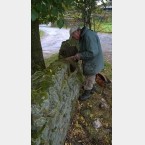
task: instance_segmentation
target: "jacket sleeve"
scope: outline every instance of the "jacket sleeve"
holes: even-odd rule
[[[99,50],[98,45],[98,39],[96,35],[94,34],[88,33],[85,37],[83,43],[85,43],[85,49],[83,48],[85,51],[79,53],[80,55],[80,59],[84,60],[88,60],[91,59],[98,54]]]

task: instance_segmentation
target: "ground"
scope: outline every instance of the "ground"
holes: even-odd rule
[[[112,145],[112,83],[108,84],[107,84],[104,90],[102,86],[97,85],[98,89],[97,90],[88,100],[84,101],[77,101],[77,108],[72,119],[70,127],[66,138],[65,145]],[[105,69],[103,70],[103,74],[105,74],[111,81],[112,73],[112,55],[111,53],[107,53],[104,55],[105,59]]]
[[[70,127],[66,137],[65,145],[112,145],[112,84],[110,84],[106,86],[106,88],[102,92],[103,88],[98,85],[98,91],[91,96],[88,100],[81,102],[82,101],[77,101],[77,107],[73,117],[71,121]],[[51,54],[55,54],[58,52],[61,42],[69,38],[69,30],[67,29],[61,29],[51,28],[44,26],[40,26],[41,29],[46,33],[45,37],[41,38],[41,42],[43,50],[43,54],[45,59],[53,55]],[[111,80],[112,80],[112,34],[100,33],[98,33],[102,47],[105,63],[105,67],[103,71],[104,74]],[[56,59],[55,55],[52,60]],[[46,65],[48,65],[46,60]]]

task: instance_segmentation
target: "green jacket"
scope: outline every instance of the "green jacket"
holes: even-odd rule
[[[99,38],[96,32],[93,31],[85,27],[84,26],[81,30],[81,37],[79,41],[80,46],[79,55],[80,53],[80,58],[83,62],[83,71],[84,75],[95,75],[101,71],[104,67],[104,62],[103,57],[102,50]]]

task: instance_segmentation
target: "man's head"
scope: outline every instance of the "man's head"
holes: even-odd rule
[[[73,26],[70,30],[70,38],[75,38],[73,39],[79,40],[80,38],[80,34],[81,30],[80,32],[80,27],[76,26]]]

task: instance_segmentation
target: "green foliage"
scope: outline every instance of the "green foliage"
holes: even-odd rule
[[[108,63],[110,62],[105,61],[104,66],[104,68],[102,72],[110,79],[112,79],[112,64]]]
[[[60,68],[58,66],[62,67],[60,66],[64,64],[59,61],[55,64],[57,65],[51,64],[49,67],[42,71],[37,71],[33,74],[31,78],[32,80],[31,91],[32,97],[31,101],[32,99],[32,104],[38,103],[39,101],[39,105],[49,96],[48,91],[48,87],[53,86],[54,82],[54,80],[52,79],[56,72],[60,70]],[[59,65],[56,64],[58,63]]]
[[[103,10],[99,11],[99,13],[95,12],[98,14],[94,14],[93,18],[93,22],[92,29],[96,30],[97,32],[112,33],[112,12],[110,11],[111,12],[101,11]]]
[[[82,15],[82,19],[84,20],[84,25],[86,25],[87,26],[88,24],[90,28],[91,26],[91,15],[93,12],[94,10],[95,12],[96,6],[96,0],[77,0],[75,4],[75,6],[79,13],[80,11]]]
[[[52,56],[44,60],[45,62],[46,67],[47,67],[53,62],[57,60],[58,60],[58,54],[53,54]]]
[[[59,28],[62,28],[64,24],[64,20],[63,19],[59,19],[58,21],[57,19],[57,24]]]
[[[110,33],[112,33],[112,23],[102,22],[98,22],[95,24],[95,28],[97,32]]]
[[[112,33],[112,23],[102,23],[100,32]]]
[[[41,23],[56,22],[57,22],[57,24],[60,28],[62,27],[64,23],[63,18],[64,12],[66,11],[73,1],[74,0],[32,0],[31,5],[31,17],[32,21],[36,21],[34,20],[39,19],[40,24]]]
[[[47,97],[48,97],[47,89],[48,87],[49,86],[53,84],[52,79],[53,78],[51,78],[54,73],[55,72],[50,69],[46,69],[43,71],[37,71],[33,74],[31,79],[32,79],[32,104],[38,103],[39,101],[40,105],[44,98],[45,99]]]
[[[38,17],[38,13],[34,10],[36,9],[32,9],[32,10],[31,14],[32,12],[31,17],[32,21],[35,21]]]
[[[40,38],[44,36],[45,34],[45,32],[41,30],[39,30],[40,36]]]
[[[112,12],[110,11],[106,11],[102,8],[104,7],[108,4],[104,3],[104,5],[97,5],[96,1],[92,0],[76,0],[69,10],[65,12],[65,26],[67,27],[71,27],[73,25],[77,25],[81,26],[81,27],[85,25],[91,29],[96,30],[98,31],[98,27],[99,28],[99,32],[110,32],[108,33],[112,32]]]

